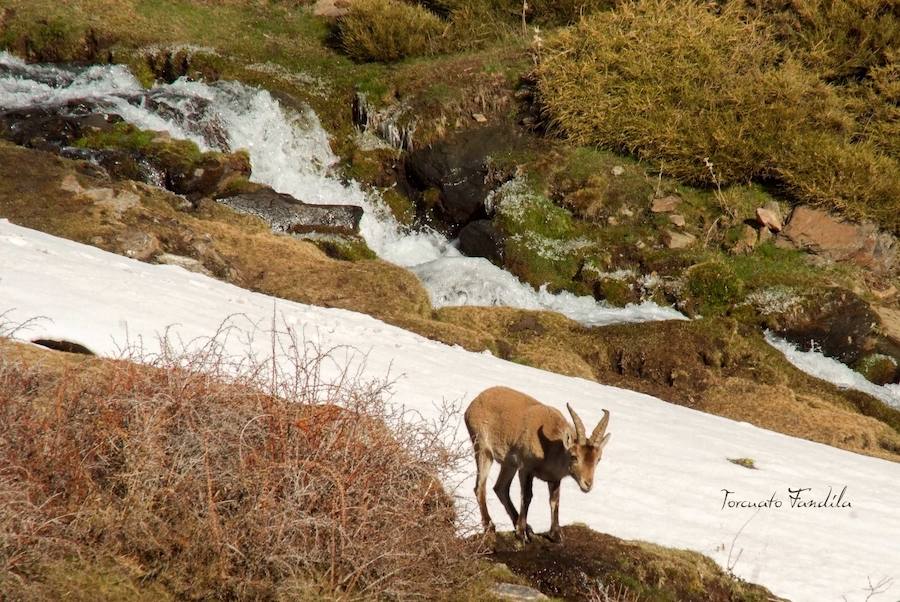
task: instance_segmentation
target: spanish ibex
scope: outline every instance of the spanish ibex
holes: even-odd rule
[[[485,485],[493,460],[501,464],[501,471],[493,489],[512,520],[517,536],[526,543],[532,539],[533,532],[527,521],[534,477],[547,481],[549,489],[551,518],[550,540],[561,542],[558,512],[561,479],[572,475],[583,492],[590,492],[596,466],[612,434],[606,434],[610,412],[603,410],[604,416],[587,439],[583,423],[571,406],[567,407],[574,423],[574,430],[557,409],[545,405],[530,396],[506,387],[492,387],[479,394],[465,411],[465,422],[474,447],[477,467],[476,494],[485,531],[495,530],[487,509]],[[518,471],[521,490],[521,511],[517,512],[509,496],[511,481]]]

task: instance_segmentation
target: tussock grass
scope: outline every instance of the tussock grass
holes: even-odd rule
[[[0,599],[58,599],[64,592],[131,576],[120,588],[123,599],[135,599],[134,588],[190,599],[281,598],[301,599],[348,598],[440,599],[460,590],[476,570],[474,550],[457,537],[454,505],[437,480],[460,459],[458,450],[443,445],[445,423],[426,424],[393,410],[386,402],[387,382],[362,380],[357,370],[344,367],[342,350],[322,350],[284,332],[271,343],[280,365],[226,356],[220,343],[228,334],[225,328],[218,336],[188,352],[163,342],[161,354],[130,352],[127,356],[146,363],[74,358],[51,352],[35,353],[0,337],[0,501]]]
[[[890,54],[900,47],[900,4],[879,0],[744,0],[747,13],[765,20],[779,41],[796,51],[806,64],[827,79],[837,81],[864,76],[872,69],[892,62]]]
[[[396,0],[355,0],[348,13],[339,20],[337,33],[343,50],[352,58],[359,61],[395,61],[408,57],[428,55],[438,51],[445,25],[438,16],[421,6]]]
[[[549,121],[576,143],[627,152],[660,165],[664,171],[686,182],[707,185],[739,183],[753,179],[778,183],[797,200],[842,209],[856,217],[870,217],[895,230],[900,227],[896,201],[900,196],[900,165],[873,145],[854,143],[855,117],[839,94],[777,43],[764,23],[727,4],[718,14],[696,3],[670,0],[646,0],[585,18],[577,25],[547,40],[535,71],[542,107]]]

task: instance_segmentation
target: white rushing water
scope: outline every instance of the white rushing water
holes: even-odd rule
[[[533,288],[485,259],[465,257],[442,235],[425,227],[417,230],[401,226],[375,194],[365,192],[355,181],[345,182],[334,172],[338,159],[331,150],[327,134],[311,109],[298,114],[284,107],[267,92],[234,82],[202,83],[183,79],[145,91],[127,69],[121,66],[96,66],[78,71],[43,65],[28,65],[8,54],[0,52],[0,110],[65,104],[82,98],[91,101],[140,128],[167,132],[174,137],[192,140],[205,150],[247,150],[250,156],[253,180],[309,203],[359,205],[365,210],[359,229],[369,246],[382,259],[410,269],[421,279],[436,307],[455,305],[496,305],[556,311],[587,325],[685,318],[678,311],[648,302],[616,308],[596,300],[567,293],[554,294]]]
[[[900,384],[891,384],[880,386],[869,381],[862,375],[844,364],[817,351],[803,351],[793,344],[766,331],[765,338],[768,343],[783,353],[790,363],[807,374],[832,383],[842,388],[854,389],[868,394],[891,406],[900,409]]]

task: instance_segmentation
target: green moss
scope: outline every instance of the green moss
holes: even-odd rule
[[[717,261],[709,261],[691,267],[685,274],[683,284],[687,298],[695,308],[697,313],[706,316],[723,314],[733,305],[743,298],[743,283],[727,264]]]
[[[503,233],[504,247],[503,259],[505,266],[523,280],[535,286],[548,285],[551,290],[574,289],[578,286],[574,279],[580,268],[583,259],[592,245],[591,241],[585,238],[583,228],[574,220],[568,211],[555,205],[545,196],[536,192],[525,181],[515,180],[505,185],[495,199],[496,209],[494,221],[499,231]]]
[[[364,239],[358,236],[348,236],[330,235],[328,236],[313,236],[305,237],[305,240],[314,244],[330,257],[338,260],[349,261],[371,260],[377,258],[376,254],[370,249]]]
[[[90,132],[75,142],[75,146],[83,148],[100,149],[116,149],[136,151],[142,151],[149,147],[158,134],[150,131],[141,130],[131,124],[120,122],[109,129]]]
[[[407,197],[394,188],[390,188],[382,192],[381,197],[399,223],[404,225],[408,225],[412,224],[416,217],[415,204]]]

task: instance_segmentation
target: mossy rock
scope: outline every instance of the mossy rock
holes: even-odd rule
[[[883,385],[896,382],[898,374],[898,364],[897,360],[890,356],[878,353],[873,353],[863,357],[854,365],[854,369],[863,375],[870,381],[878,385]]]
[[[708,261],[694,266],[687,270],[682,280],[685,306],[692,313],[706,316],[719,315],[724,313],[743,298],[744,285],[730,266],[725,263],[717,261]]]
[[[536,287],[546,284],[550,290],[569,290],[585,293],[587,288],[575,280],[585,257],[593,246],[592,242],[584,236],[584,229],[567,210],[557,206],[544,195],[537,192],[525,180],[513,180],[503,186],[493,198],[494,226],[501,233],[504,245],[503,258],[505,267],[522,279]]]
[[[307,236],[302,238],[315,245],[331,258],[347,261],[355,261],[376,259],[376,255],[369,247],[364,239],[358,236],[321,235],[323,236]]]

